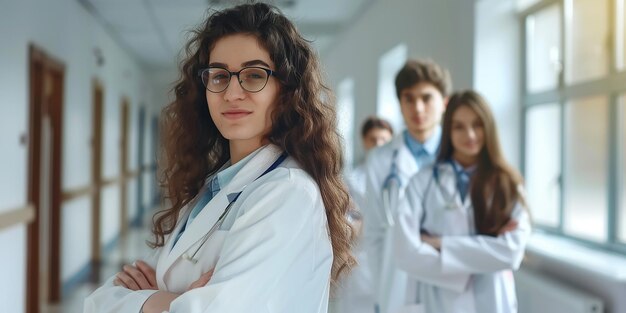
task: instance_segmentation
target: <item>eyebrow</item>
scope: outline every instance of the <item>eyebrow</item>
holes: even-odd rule
[[[434,93],[434,91],[430,90],[422,91],[418,93],[414,93],[410,91],[406,90],[401,93],[401,96],[421,97],[428,96],[432,96]]]
[[[268,68],[270,68],[270,66],[265,62],[261,60],[256,59],[256,60],[247,61],[241,64],[242,67],[245,67],[259,65],[264,66]],[[214,62],[209,64],[209,67],[220,67],[228,69],[228,65],[224,63]]]
[[[452,124],[456,123],[465,124],[466,121],[459,119],[452,119]],[[480,118],[476,117],[478,118],[473,119],[469,121],[467,121],[471,124],[473,124],[477,122],[481,122]]]

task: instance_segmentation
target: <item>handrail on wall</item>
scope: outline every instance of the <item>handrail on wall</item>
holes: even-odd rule
[[[20,224],[25,224],[29,223],[34,219],[35,215],[35,210],[33,204],[27,204],[27,205],[20,207],[0,212],[0,230],[1,230]]]

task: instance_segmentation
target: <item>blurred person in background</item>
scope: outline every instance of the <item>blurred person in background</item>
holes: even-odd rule
[[[363,163],[357,166],[347,175],[346,180],[352,198],[354,202],[354,206],[349,212],[349,219],[356,230],[357,236],[357,242],[352,250],[357,260],[358,265],[345,280],[341,282],[340,287],[331,307],[331,312],[336,313],[374,313],[375,311],[373,284],[366,253],[361,244],[362,222],[362,215],[359,208],[365,205],[365,168]],[[393,130],[391,124],[387,121],[375,116],[370,116],[363,122],[361,130],[361,138],[364,151],[366,155],[374,148],[384,145],[392,139],[393,135]]]
[[[403,196],[404,190],[409,180],[418,170],[434,161],[439,147],[441,132],[440,122],[447,103],[447,97],[451,90],[451,81],[449,72],[431,60],[408,60],[395,77],[395,87],[406,129],[387,144],[370,152],[366,162],[366,205],[362,207],[364,229],[363,234],[363,247],[367,251],[370,270],[372,276],[376,303],[379,313],[393,313],[405,305],[407,274],[396,267],[392,252],[394,219],[399,201]]]
[[[410,181],[398,210],[398,224],[395,229],[394,255],[398,266],[421,283],[410,285],[408,303],[420,301],[423,311],[404,311],[431,313],[517,313],[517,303],[513,271],[519,269],[531,231],[531,225],[522,189],[523,177],[505,160],[500,148],[495,121],[487,102],[475,91],[462,91],[451,96],[444,118],[440,150],[435,163],[422,169]]]

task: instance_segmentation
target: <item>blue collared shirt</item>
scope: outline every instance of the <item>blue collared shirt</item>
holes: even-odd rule
[[[198,194],[198,199],[194,207],[190,213],[185,224],[177,235],[174,246],[182,234],[195,218],[204,208],[217,193],[221,190],[221,186],[226,186],[245,165],[262,149],[257,149],[238,162],[230,166],[230,159],[218,172],[218,173],[212,176]]]
[[[411,136],[407,130],[403,131],[404,141],[409,150],[413,156],[419,168],[421,168],[426,165],[434,161],[438,152],[439,147],[441,138],[441,127],[437,126],[434,131],[431,137],[427,139],[424,143],[421,143]]]
[[[457,189],[461,197],[461,200],[464,201],[466,196],[469,191],[471,178],[476,171],[478,165],[472,165],[465,168],[459,163],[455,160],[451,158],[451,163],[453,167],[455,173],[457,185]]]

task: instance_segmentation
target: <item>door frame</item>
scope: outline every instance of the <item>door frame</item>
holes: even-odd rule
[[[33,203],[35,212],[33,221],[27,225],[27,243],[26,286],[26,313],[36,313],[40,311],[40,262],[47,262],[48,272],[47,298],[43,300],[52,303],[58,303],[61,298],[60,253],[61,249],[61,205],[63,116],[65,67],[63,63],[52,57],[33,44],[29,44],[29,114],[28,193],[28,202]],[[40,192],[41,168],[42,122],[47,115],[50,119],[52,132],[51,139],[50,181],[43,186],[49,188],[50,199],[49,212],[49,221],[42,221]],[[47,223],[48,233],[49,259],[43,261],[40,254],[40,246],[45,243],[40,242],[40,223]]]
[[[91,185],[93,189],[92,196],[92,205],[91,210],[92,216],[91,239],[91,261],[92,263],[91,282],[100,282],[100,268],[102,260],[101,251],[101,199],[102,177],[102,156],[103,134],[103,123],[104,97],[105,93],[103,84],[98,79],[94,78],[92,84],[92,127],[91,150]]]
[[[120,181],[120,236],[123,237],[128,233],[129,225],[130,225],[128,215],[128,191],[129,165],[128,163],[129,133],[130,101],[126,97],[122,97],[120,104],[120,175],[119,173]]]

